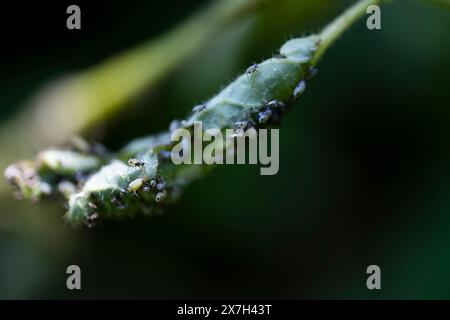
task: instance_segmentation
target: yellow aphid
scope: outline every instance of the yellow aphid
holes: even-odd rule
[[[131,192],[136,193],[142,186],[144,182],[143,178],[139,178],[130,182],[128,186],[128,191]]]

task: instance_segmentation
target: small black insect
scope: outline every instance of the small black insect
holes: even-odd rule
[[[253,64],[248,68],[247,68],[246,72],[248,75],[252,75],[253,74],[257,71],[258,67],[258,64],[255,63]]]
[[[143,167],[145,166],[145,162],[141,160],[137,159],[133,159],[133,158],[128,160],[128,165],[131,167]]]
[[[141,177],[143,181],[148,179],[147,178],[146,173],[144,168],[146,164],[144,161],[137,159],[132,158],[128,160],[128,164],[130,168],[131,167],[139,168],[141,172]]]

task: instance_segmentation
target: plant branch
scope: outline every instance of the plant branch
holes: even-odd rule
[[[5,176],[20,192],[23,197],[33,200],[49,196],[62,196],[67,202],[68,209],[65,218],[74,225],[86,224],[91,227],[96,220],[116,217],[133,216],[137,211],[149,214],[161,212],[165,205],[176,201],[182,187],[193,180],[201,177],[213,166],[204,164],[199,166],[186,164],[176,166],[171,160],[171,151],[175,144],[170,138],[174,129],[183,129],[194,133],[196,122],[202,122],[202,130],[217,129],[223,132],[229,128],[244,130],[250,128],[265,128],[277,124],[303,93],[306,87],[306,82],[314,75],[314,65],[332,43],[359,17],[364,14],[368,5],[381,3],[380,0],[362,0],[347,10],[329,25],[318,35],[292,39],[283,44],[277,55],[251,67],[206,103],[193,109],[190,115],[182,121],[175,121],[166,132],[132,141],[121,150],[112,154],[100,148],[82,143],[77,144],[78,153],[72,150],[49,150],[41,152],[35,161],[23,161],[8,167],[5,172]],[[130,158],[145,164],[143,168],[134,167],[129,164]]]

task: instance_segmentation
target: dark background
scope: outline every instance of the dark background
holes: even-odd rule
[[[32,204],[14,200],[3,180],[0,190],[0,298],[13,298],[450,298],[450,114],[449,103],[450,11],[425,1],[394,1],[382,8],[382,31],[367,31],[364,19],[357,23],[325,55],[319,66],[319,74],[309,85],[304,96],[282,123],[280,131],[280,170],[277,176],[260,176],[257,166],[223,166],[186,188],[182,200],[160,217],[108,222],[95,230],[73,230],[62,221],[63,206],[47,203]],[[210,2],[165,0],[161,1],[94,1],[0,4],[0,112],[1,142],[16,145],[18,151],[0,151],[2,169],[17,157],[32,157],[37,150],[20,150],[22,142],[8,132],[9,125],[42,85],[61,76],[91,67],[109,57],[162,34]],[[172,118],[184,116],[193,105],[210,96],[251,63],[269,56],[289,37],[316,31],[353,1],[288,1],[279,1],[278,10],[261,12],[242,25],[231,26],[209,42],[204,49],[175,70],[149,96],[145,96],[119,119],[109,122],[99,139],[111,148],[118,148],[131,138],[165,129]],[[79,4],[82,12],[82,30],[67,31],[65,10],[69,4]],[[78,264],[82,271],[82,292],[66,290],[66,266]],[[378,264],[382,271],[382,291],[369,291],[366,287],[366,266]]]

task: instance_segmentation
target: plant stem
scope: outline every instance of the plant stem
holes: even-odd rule
[[[312,61],[313,64],[316,64],[320,59],[326,50],[341,36],[343,32],[350,28],[353,23],[366,13],[367,7],[371,5],[378,5],[385,1],[383,0],[361,0],[356,3],[345,11],[334,20],[325,27],[319,35],[321,43]]]

